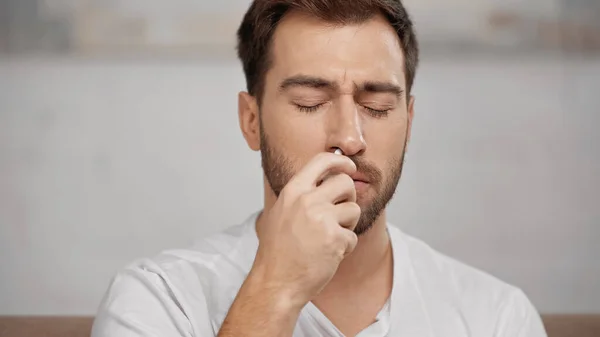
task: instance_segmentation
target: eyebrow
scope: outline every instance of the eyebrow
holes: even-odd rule
[[[283,81],[280,86],[280,90],[283,91],[291,87],[308,87],[318,89],[324,89],[322,88],[331,89],[336,89],[338,88],[337,84],[331,81],[316,77],[304,75],[298,75],[287,78]]]
[[[322,78],[305,75],[297,75],[285,79],[279,86],[280,91],[284,91],[292,87],[306,87],[318,89],[338,90],[340,86],[336,83]],[[389,82],[377,81],[367,81],[359,85],[355,85],[357,93],[363,92],[374,93],[390,93],[398,97],[401,97],[404,91],[400,86]]]
[[[384,93],[388,93],[393,94],[398,97],[401,97],[404,91],[401,87],[395,84],[387,82],[372,81],[368,81],[357,87],[357,92]]]

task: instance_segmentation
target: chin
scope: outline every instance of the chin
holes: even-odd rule
[[[365,234],[373,227],[373,223],[366,223],[360,220],[359,219],[359,224],[355,227],[354,232],[357,236],[361,236]]]

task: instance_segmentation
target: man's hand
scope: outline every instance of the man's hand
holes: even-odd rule
[[[237,296],[221,328],[219,336],[252,336],[256,335],[291,336],[299,313],[306,303],[316,296],[330,281],[344,257],[354,250],[357,243],[357,237],[353,230],[358,221],[361,211],[356,201],[356,192],[351,175],[356,169],[355,164],[345,156],[322,152],[314,158],[288,182],[271,210],[265,214],[264,222],[259,231],[259,247],[252,269]]]
[[[259,247],[252,272],[260,274],[262,279],[272,288],[281,289],[283,296],[288,296],[292,303],[302,307],[322,290],[335,274],[339,264],[356,246],[357,238],[353,231],[358,221],[361,211],[356,201],[356,192],[353,180],[349,177],[356,169],[355,165],[348,157],[327,153],[323,153],[318,155],[290,180],[283,190],[274,206],[266,216],[264,224],[259,233]],[[323,182],[325,176],[329,177]]]

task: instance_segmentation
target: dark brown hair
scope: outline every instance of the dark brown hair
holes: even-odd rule
[[[406,78],[407,94],[409,94],[412,87],[418,63],[419,48],[415,35],[412,22],[409,16],[400,0],[254,0],[245,15],[237,33],[238,42],[237,46],[238,56],[242,63],[246,79],[248,92],[260,102],[263,94],[265,75],[270,66],[271,59],[269,53],[272,37],[278,24],[285,14],[292,10],[297,10],[325,21],[337,24],[355,24],[364,22],[376,15],[381,14],[386,18],[397,33],[404,53],[405,62],[404,69]]]

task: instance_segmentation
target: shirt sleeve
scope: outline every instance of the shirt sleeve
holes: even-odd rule
[[[536,309],[524,293],[520,290],[516,290],[508,300],[506,304],[501,310],[495,334],[494,337],[548,337],[540,316]]]
[[[113,280],[100,306],[92,328],[91,337],[128,337],[173,336],[190,337],[195,335],[209,337],[214,335],[211,328],[210,320],[206,317],[194,317],[196,329],[199,326],[206,331],[194,331],[190,320],[186,315],[181,305],[176,299],[165,277],[155,270],[139,266],[128,268],[118,274]]]

